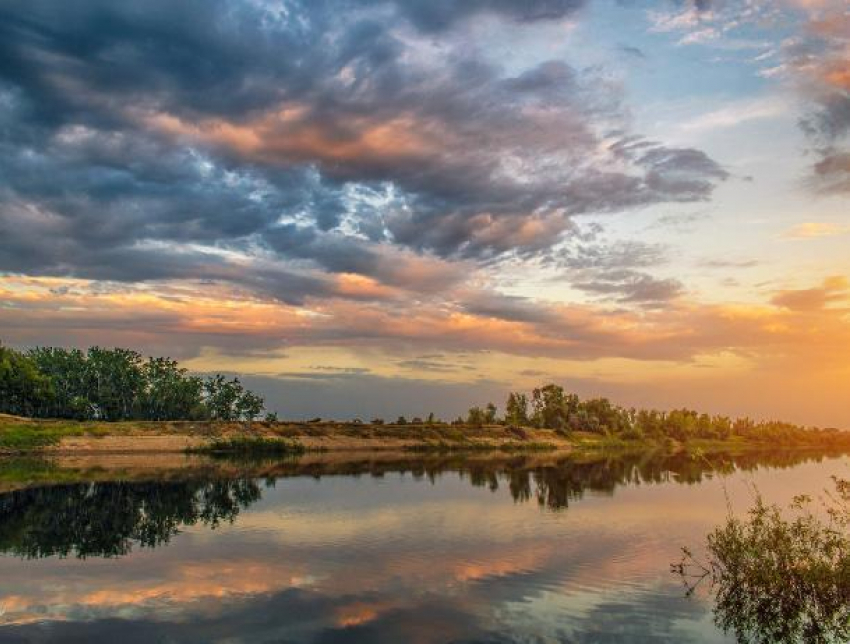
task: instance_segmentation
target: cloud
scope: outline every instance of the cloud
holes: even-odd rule
[[[793,227],[784,234],[785,237],[791,239],[806,239],[835,236],[846,234],[850,231],[850,226],[827,222],[804,222]]]
[[[483,13],[495,14],[520,23],[562,19],[572,14],[585,4],[584,0],[534,0],[530,2],[517,3],[510,0],[470,0],[460,3],[449,0],[396,0],[394,3],[397,11],[419,29],[426,32],[437,32],[449,28],[458,22]],[[366,0],[367,3],[375,0]]]
[[[556,264],[564,269],[564,275],[574,288],[599,296],[610,297],[620,303],[636,303],[645,306],[656,306],[674,299],[684,292],[683,283],[671,278],[656,278],[642,269],[660,265],[666,262],[666,249],[663,245],[634,241],[580,243],[565,246],[557,257]]]
[[[850,21],[844,0],[823,0],[811,2],[805,0],[755,1],[734,0],[722,3],[706,2],[701,5],[687,3],[675,11],[650,13],[650,19],[656,31],[683,33],[680,44],[703,43],[711,39],[716,46],[740,33],[752,34],[753,29],[762,31],[773,30],[784,35],[778,48],[766,49],[753,62],[771,65],[761,69],[761,76],[789,84],[806,101],[807,109],[800,122],[816,157],[809,183],[812,188],[823,193],[846,193],[850,188],[850,166],[847,162],[850,127]],[[780,106],[758,101],[732,113],[726,110],[709,114],[687,125],[690,129],[733,125],[743,120],[771,117]]]
[[[627,45],[620,45],[618,48],[619,51],[631,58],[641,60],[646,60],[647,56],[639,47]]]
[[[815,163],[813,185],[825,193],[841,194],[850,192],[850,152],[826,152],[820,161]]]
[[[843,276],[834,276],[826,279],[820,287],[804,289],[783,290],[774,295],[771,301],[774,305],[797,311],[808,311],[821,310],[834,303],[846,302],[850,293],[850,284]]]
[[[476,316],[493,318],[507,321],[537,323],[550,323],[557,320],[558,316],[555,307],[540,302],[536,302],[529,297],[505,295],[495,292],[473,293],[463,297],[463,307],[466,312]]]
[[[719,269],[733,268],[737,269],[754,267],[759,265],[761,261],[754,259],[742,259],[738,260],[730,259],[704,259],[697,262],[700,267]]]
[[[689,133],[707,131],[715,131],[722,128],[732,128],[751,121],[775,118],[784,114],[787,109],[785,105],[774,97],[769,97],[756,100],[750,100],[734,103],[701,115],[695,118],[678,124],[678,129]]]
[[[457,371],[459,367],[455,365],[429,360],[415,359],[398,361],[398,366],[404,369],[416,372],[425,372],[448,373]]]
[[[625,303],[662,304],[677,297],[683,293],[683,286],[681,282],[675,279],[658,279],[644,273],[627,270],[601,272],[594,281],[579,282],[573,283],[574,287],[587,292],[605,295],[614,294],[618,296],[617,301]]]
[[[447,391],[458,404],[469,404],[473,386],[482,388],[480,400],[497,399],[519,382],[531,386],[529,371],[547,374],[547,379],[567,379],[588,396],[606,392],[636,402],[638,390],[660,405],[702,404],[720,409],[736,400],[736,413],[757,413],[776,418],[775,397],[743,398],[743,391],[788,391],[788,403],[783,409],[801,422],[846,423],[844,409],[836,405],[847,382],[850,359],[850,299],[846,276],[832,276],[816,286],[771,292],[766,302],[723,305],[690,301],[681,295],[662,306],[626,307],[604,303],[565,305],[525,298],[481,298],[490,306],[472,312],[453,300],[389,302],[338,298],[308,298],[302,306],[263,300],[243,291],[199,283],[131,285],[48,278],[8,278],[0,286],[0,324],[5,345],[24,346],[55,343],[58,328],[65,346],[130,346],[154,355],[169,354],[204,372],[228,366],[246,378],[267,374],[263,386],[271,405],[286,409],[295,403],[305,416],[337,414],[349,415],[363,409],[393,408],[393,413],[412,413],[402,405],[416,400],[418,380],[445,384],[428,402],[439,414],[448,412]],[[336,388],[345,393],[339,408],[324,393]],[[713,373],[689,389],[697,371]],[[393,399],[393,382],[408,397]],[[802,398],[793,394],[795,386],[813,392]],[[369,373],[356,372],[360,365],[368,365]]]
[[[178,346],[177,356],[195,356],[205,347],[231,348],[234,352],[300,347],[339,347],[366,352],[379,350],[411,360],[410,351],[447,353],[496,351],[519,356],[579,360],[618,358],[645,361],[690,361],[700,354],[733,351],[747,357],[773,346],[769,351],[813,352],[824,343],[838,343],[847,333],[840,304],[846,296],[846,279],[835,275],[813,289],[789,290],[772,294],[771,305],[743,308],[701,305],[680,299],[668,302],[664,309],[612,309],[598,305],[569,305],[519,298],[491,296],[478,311],[450,301],[420,305],[415,318],[407,314],[409,303],[399,308],[395,302],[357,301],[341,298],[308,300],[309,308],[264,301],[238,291],[212,290],[188,283],[164,292],[140,286],[101,291],[93,283],[21,278],[0,291],[5,306],[0,310],[5,342],[21,345],[43,344],[55,328],[63,328],[67,344],[124,343],[144,349],[160,346]],[[812,311],[823,317],[819,331],[824,338],[814,343],[808,335],[812,328],[795,315]],[[65,295],[55,295],[59,286],[69,286]],[[451,359],[426,359],[451,365]],[[332,373],[313,370],[320,378]]]
[[[469,277],[471,263],[511,254],[542,255],[572,231],[574,214],[611,212],[662,202],[707,200],[727,173],[699,150],[669,147],[630,131],[621,89],[592,70],[574,68],[562,60],[536,61],[519,71],[507,71],[460,44],[455,34],[473,17],[486,14],[521,26],[570,18],[584,4],[577,0],[438,2],[395,2],[376,0],[290,3],[283,12],[266,3],[226,0],[134,4],[87,0],[71,8],[50,2],[6,2],[0,9],[0,169],[5,181],[0,193],[0,271],[132,282],[188,278],[223,281],[296,304],[309,294],[346,296],[336,285],[343,274],[373,279],[372,295],[391,298],[394,290],[430,291]]]
[[[315,365],[310,367],[311,369],[322,372],[332,374],[345,374],[347,375],[354,374],[358,375],[370,373],[371,369],[363,367],[343,367],[324,365]]]

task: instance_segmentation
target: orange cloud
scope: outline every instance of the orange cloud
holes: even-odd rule
[[[714,364],[713,374],[737,382],[739,389],[757,385],[769,370],[776,389],[805,374],[835,395],[828,409],[839,410],[840,391],[850,383],[850,288],[846,277],[835,274],[814,287],[775,291],[761,304],[719,305],[681,299],[664,310],[633,311],[593,305],[527,301],[528,315],[469,312],[461,305],[475,292],[469,289],[417,296],[394,292],[394,299],[310,298],[300,307],[254,297],[223,286],[191,283],[126,287],[75,280],[3,277],[0,281],[0,319],[4,341],[20,345],[44,344],[60,330],[66,344],[112,344],[138,347],[144,351],[190,357],[209,347],[225,355],[212,368],[242,371],[253,352],[334,346],[357,356],[360,366],[371,367],[374,354],[409,356],[411,351],[467,352],[473,365],[489,352],[524,357],[520,369],[529,369],[529,359],[545,359],[550,368],[569,375],[571,362],[589,363],[615,359],[627,360],[618,367],[619,378],[631,369],[630,382],[659,383],[665,380],[670,366],[702,362]],[[337,284],[338,293],[388,296],[390,289],[362,276],[340,275]],[[462,369],[450,378],[462,383],[483,375],[508,381],[519,378],[510,365],[488,364],[487,374]],[[404,379],[417,374],[389,362],[383,362],[381,374]],[[810,403],[800,399],[801,409]]]
[[[772,298],[771,302],[778,306],[797,311],[806,311],[821,310],[831,304],[848,301],[850,283],[842,276],[834,276],[824,280],[823,284],[819,287],[805,289],[787,290],[781,291]]]
[[[445,132],[434,124],[421,121],[411,114],[398,114],[383,122],[376,116],[351,117],[343,124],[316,123],[306,106],[293,106],[271,111],[247,123],[231,123],[218,118],[191,123],[167,113],[144,114],[140,118],[147,126],[173,136],[195,142],[228,148],[254,160],[295,163],[319,161],[326,162],[414,159],[436,154],[443,148],[438,142],[445,137]]]
[[[833,223],[813,222],[805,222],[795,226],[786,232],[784,236],[790,239],[805,239],[834,236],[850,233],[850,226]]]

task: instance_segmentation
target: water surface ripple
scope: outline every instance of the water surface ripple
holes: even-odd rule
[[[574,458],[560,457],[366,459],[347,465],[291,462],[135,476],[67,472],[48,464],[24,481],[4,479],[0,501],[0,642],[405,642],[644,642],[709,643],[734,641],[712,623],[711,598],[704,593],[685,599],[681,582],[668,571],[683,545],[696,546],[725,517],[727,494],[738,511],[749,506],[754,485],[771,501],[788,502],[794,494],[822,491],[832,474],[847,474],[850,464],[846,456],[783,453],[739,456],[718,455],[701,464],[684,456],[634,455]]]

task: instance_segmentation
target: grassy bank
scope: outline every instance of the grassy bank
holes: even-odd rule
[[[147,422],[140,421],[107,423],[27,419],[0,415],[0,452],[19,453],[46,451],[107,451],[120,444],[120,451],[149,450],[153,451],[228,452],[246,452],[290,454],[305,450],[396,449],[429,451],[464,450],[548,450],[567,446],[569,441],[550,430],[523,429],[500,426],[462,426],[443,424],[372,424],[352,422],[201,422],[197,421]]]
[[[42,449],[58,445],[63,438],[84,436],[99,437],[110,435],[113,430],[106,424],[62,422],[42,422],[28,421],[16,419],[11,421],[7,419],[0,419],[0,450],[15,452],[24,452]]]
[[[669,439],[631,438],[577,431],[567,435],[552,430],[500,425],[452,425],[440,423],[375,424],[354,422],[256,422],[252,423],[196,421],[158,422],[81,422],[58,420],[37,420],[0,415],[0,453],[15,454],[40,453],[145,452],[254,453],[268,455],[291,455],[311,451],[345,451],[390,449],[410,451],[500,451],[505,452],[567,450],[573,451],[662,449],[668,451],[703,451],[776,447],[738,437],[722,440],[694,439],[683,443]],[[786,447],[826,446],[801,442]],[[850,433],[842,444],[850,448]]]

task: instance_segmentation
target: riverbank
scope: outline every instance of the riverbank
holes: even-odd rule
[[[258,445],[271,452],[280,452],[445,451],[563,451],[613,449],[718,450],[735,450],[776,446],[736,437],[722,441],[697,439],[682,443],[673,440],[627,439],[583,432],[566,435],[547,429],[498,425],[453,425],[438,423],[379,424],[328,421],[312,422],[256,422],[252,423],[199,421],[147,422],[140,421],[107,423],[86,421],[40,420],[0,415],[0,454],[86,455],[91,454],[174,454],[190,452],[249,451]],[[819,443],[798,443],[794,447],[824,447]],[[850,448],[850,434],[847,435],[839,443]]]
[[[209,422],[185,421],[163,422],[120,422],[110,423],[28,419],[10,416],[0,416],[0,453],[10,454],[36,452],[54,454],[163,453],[200,452],[214,450],[219,446],[278,441],[282,444],[300,447],[298,451],[317,452],[395,450],[486,449],[567,449],[581,441],[566,438],[551,430],[527,428],[513,428],[497,425],[476,427],[441,424],[373,424],[350,422]],[[593,442],[595,437],[586,437]]]

